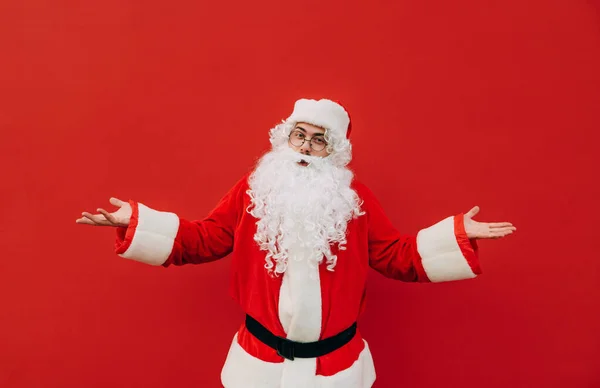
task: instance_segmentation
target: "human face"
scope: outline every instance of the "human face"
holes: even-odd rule
[[[324,135],[326,129],[299,121],[291,132],[288,144],[293,150],[302,154],[312,156],[325,157],[329,155],[326,145]],[[311,141],[314,143],[322,143],[325,145],[322,150],[315,150],[313,146],[311,146]],[[292,137],[298,144],[304,140],[302,146],[296,146],[291,142]],[[306,166],[307,162],[299,162],[299,164]],[[317,149],[320,147],[316,146]]]

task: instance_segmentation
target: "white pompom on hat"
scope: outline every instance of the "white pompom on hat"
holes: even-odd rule
[[[329,130],[331,134],[341,139],[345,138],[349,138],[351,130],[351,122],[349,114],[341,104],[327,99],[313,100],[315,99],[298,99],[295,103],[293,112],[286,121],[295,123],[304,122]]]

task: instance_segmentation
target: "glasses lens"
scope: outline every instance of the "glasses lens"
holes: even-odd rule
[[[299,147],[303,145],[304,141],[304,135],[302,132],[298,131],[293,131],[290,135],[290,141],[294,146]]]
[[[325,140],[322,136],[318,136],[320,137],[314,137],[311,141],[311,145],[312,149],[316,151],[320,151],[324,149],[325,148],[327,144]]]

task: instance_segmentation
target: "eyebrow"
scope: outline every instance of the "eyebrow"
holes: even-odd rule
[[[306,133],[307,133],[306,129],[304,129],[304,128],[300,126],[296,126],[295,129],[299,129]],[[324,136],[324,133],[317,133],[313,134],[313,137],[318,136]]]

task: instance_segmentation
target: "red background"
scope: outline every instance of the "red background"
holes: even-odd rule
[[[354,171],[377,195],[398,229],[410,234],[447,216],[481,205],[480,221],[513,221],[518,233],[499,241],[481,241],[483,275],[476,280],[422,285],[390,281],[373,272],[369,280],[368,308],[359,325],[373,352],[378,378],[375,387],[600,387],[598,220],[598,142],[600,95],[600,6],[595,1],[436,1],[308,2],[76,1],[5,0],[0,5],[0,177],[2,184],[0,235],[0,387],[216,387],[230,341],[244,316],[227,294],[229,259],[201,266],[161,269],[122,259],[113,254],[114,230],[74,224],[81,211],[108,205],[108,197],[134,198],[154,208],[173,211],[189,218],[201,218],[267,147],[267,130],[290,113],[294,100],[301,97],[327,97],[342,100],[353,117]]]

